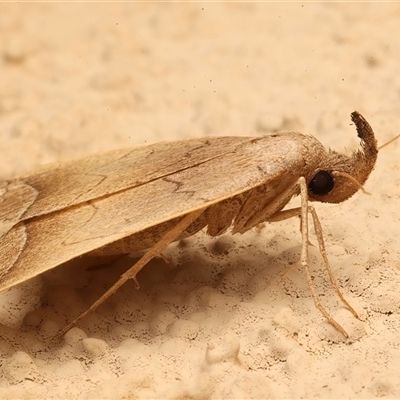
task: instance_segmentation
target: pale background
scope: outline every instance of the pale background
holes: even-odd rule
[[[329,257],[342,290],[363,319],[358,322],[341,306],[327,281],[318,252],[312,247],[310,263],[325,305],[352,337],[347,341],[329,326],[314,307],[304,276],[299,269],[281,276],[298,258],[301,241],[297,219],[274,224],[242,236],[226,235],[218,239],[192,238],[166,252],[172,264],[168,265],[157,259],[142,272],[140,292],[129,282],[115,296],[56,344],[48,338],[86,307],[119,277],[123,267],[91,272],[69,268],[57,268],[1,296],[0,398],[170,398],[177,399],[339,397],[363,398],[400,397],[400,271],[398,235],[400,184],[398,161],[399,142],[381,150],[376,168],[365,186],[371,196],[360,193],[341,205],[315,204],[323,225]],[[373,126],[380,144],[400,133],[400,3],[205,3],[74,3],[0,4],[0,179],[27,173],[45,163],[124,146],[207,135],[257,135],[280,130],[297,130],[313,134],[326,145],[341,151],[355,149],[359,141],[348,115],[358,109]]]

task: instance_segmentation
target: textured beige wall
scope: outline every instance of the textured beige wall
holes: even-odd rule
[[[88,3],[0,3],[0,179],[25,173],[42,164],[113,148],[164,140],[213,135],[255,135],[282,130],[298,130],[315,135],[326,145],[339,150],[356,148],[358,141],[348,115],[356,108],[371,123],[381,144],[399,132],[400,76],[400,4],[396,3]],[[83,309],[119,275],[95,276],[82,272],[52,271],[3,301],[3,322],[11,321],[11,311],[19,321],[30,311],[19,327],[1,328],[0,398],[100,398],[200,398],[355,397],[400,396],[399,367],[399,248],[398,241],[399,201],[398,142],[380,152],[378,164],[366,186],[373,196],[359,195],[339,206],[315,205],[323,222],[329,255],[341,286],[364,320],[357,326],[330,293],[323,297],[336,319],[343,321],[354,335],[348,343],[330,331],[315,309],[300,271],[281,279],[281,274],[298,255],[300,240],[297,221],[285,221],[244,237],[225,236],[218,242],[205,238],[188,242],[191,246],[171,253],[172,264],[188,266],[175,273],[163,265],[144,276],[143,294],[132,291],[133,285],[91,317],[62,344],[50,344],[46,336],[56,326],[63,326],[73,297],[76,312]],[[322,263],[317,252],[312,250],[312,263],[319,277]],[[215,270],[228,282],[228,294],[214,279]],[[210,349],[214,347],[225,355],[221,360]],[[228,358],[239,347],[239,360]],[[319,292],[330,286],[322,280]],[[218,246],[230,254],[218,255]],[[195,298],[206,308],[199,311]]]

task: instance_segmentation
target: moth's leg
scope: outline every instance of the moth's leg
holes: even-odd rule
[[[357,313],[344,297],[339,288],[333,274],[327,255],[323,236],[322,227],[315,209],[313,206],[308,206],[308,212],[312,215],[314,227],[318,242],[319,248],[321,254],[327,271],[332,285],[334,288],[337,294],[343,303],[355,317],[359,319],[359,317]],[[279,221],[293,217],[301,215],[301,207],[291,209],[278,212],[269,218],[268,219],[269,222],[274,222]]]
[[[92,306],[64,328],[58,332],[55,338],[60,338],[80,321],[97,308],[107,299],[119,289],[128,279],[133,279],[139,289],[139,284],[136,278],[137,273],[153,258],[157,255],[171,243],[203,213],[205,209],[201,209],[193,212],[187,215],[170,230],[133,265],[129,270],[125,272],[115,284],[95,302]]]
[[[277,212],[267,219],[268,222],[276,222],[291,218],[297,216],[301,216],[301,207],[298,207],[294,208]],[[311,206],[308,206],[309,212],[311,212],[311,209],[315,209]],[[313,246],[308,237],[307,240],[308,244]],[[300,218],[301,225],[300,223],[300,232],[301,230],[302,232],[301,227],[302,222]]]
[[[316,291],[311,275],[308,264],[308,190],[306,182],[304,177],[299,177],[298,183],[300,187],[301,203],[301,218],[302,222],[301,226],[302,234],[302,243],[301,256],[300,261],[306,276],[307,281],[311,291],[314,302],[316,306],[325,318],[339,331],[347,338],[349,337],[346,331],[342,328],[340,324],[335,321],[326,310],[323,306]]]
[[[304,271],[315,305],[321,313],[328,321],[332,325],[346,337],[349,337],[347,333],[328,313],[321,303],[312,279],[308,264],[308,247],[309,243],[308,234],[308,213],[312,214],[315,229],[320,251],[322,256],[332,284],[339,297],[349,310],[358,318],[358,315],[346,300],[340,291],[334,278],[326,253],[321,226],[314,207],[308,205],[308,188],[304,177],[300,177],[298,180],[298,184],[300,188],[301,202],[301,207],[280,211],[274,214],[267,219],[268,222],[274,222],[300,215],[301,217],[301,223],[302,245],[300,261]]]
[[[170,260],[161,252],[158,254],[158,258],[159,256],[166,264],[170,264]],[[136,283],[137,285],[137,282]]]
[[[301,207],[297,207],[291,209],[279,211],[269,217],[268,217],[267,221],[270,222],[276,222],[288,219],[297,216],[301,216]]]
[[[334,277],[326,252],[323,236],[322,227],[320,223],[319,219],[314,207],[309,207],[309,211],[312,215],[314,227],[319,245],[319,249],[324,261],[331,283],[335,290],[341,300],[357,319],[360,319],[357,313],[351,306],[344,297],[339,288]]]

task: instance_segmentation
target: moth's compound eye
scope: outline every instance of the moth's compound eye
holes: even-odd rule
[[[325,195],[327,194],[333,189],[334,185],[334,180],[332,176],[329,172],[325,171],[319,171],[312,179],[309,184],[309,190],[316,195]]]

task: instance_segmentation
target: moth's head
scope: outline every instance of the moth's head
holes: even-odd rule
[[[310,178],[307,180],[309,197],[309,201],[316,201],[332,203],[339,203],[349,198],[360,189],[361,189],[375,165],[378,153],[377,142],[372,129],[362,115],[355,111],[351,114],[351,118],[356,126],[358,136],[361,140],[360,149],[356,151],[350,156],[330,150],[323,162]]]

